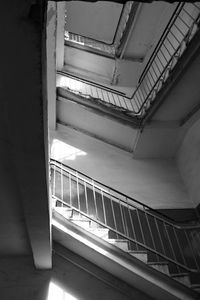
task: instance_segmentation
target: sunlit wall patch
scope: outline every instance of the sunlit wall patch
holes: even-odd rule
[[[66,160],[74,160],[78,157],[76,156],[83,156],[87,155],[87,153],[79,149],[72,146],[57,139],[54,139],[51,148],[51,158],[52,158],[61,162],[65,161]]]
[[[49,285],[48,295],[47,300],[79,300],[79,299],[73,296],[65,290],[59,286],[55,283],[51,281]]]

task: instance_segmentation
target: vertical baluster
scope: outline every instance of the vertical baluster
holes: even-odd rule
[[[174,262],[176,263],[177,261],[173,247],[171,240],[169,236],[168,229],[167,231],[167,226],[165,222],[163,222],[164,224],[164,226],[167,238],[169,242],[170,247],[172,252]],[[180,269],[179,265],[176,265],[178,273],[180,273]]]
[[[152,64],[152,68],[153,67],[153,63],[154,64],[157,71],[156,75],[157,73],[157,80],[158,80],[160,76],[162,73],[162,72],[157,63],[155,59]]]
[[[138,96],[139,96],[141,100],[140,99],[141,106],[143,104],[145,99],[142,92],[140,88],[138,88]]]
[[[139,225],[142,237],[143,244],[146,245],[146,243],[143,230],[140,218],[139,213],[137,208],[134,209],[136,209],[136,213],[138,218]]]
[[[54,174],[53,187],[53,195],[56,196],[56,166],[54,165],[53,171],[54,169]]]
[[[162,73],[163,71],[164,70],[166,65],[164,64],[163,63],[163,62],[159,56],[159,54],[162,54],[161,48],[159,53],[158,51],[157,57],[159,61],[162,68]],[[165,59],[165,61],[166,61],[166,60]]]
[[[174,23],[174,25],[176,28],[184,38],[185,34],[186,33],[183,33],[181,29],[175,24],[177,23]]]
[[[143,97],[145,100],[146,101],[148,94],[148,92],[146,92],[145,85],[145,81],[144,79],[140,86],[140,89],[143,95]]]
[[[60,168],[61,182],[61,197],[62,203],[61,201],[62,204],[62,208],[63,206],[63,170],[62,163],[60,164]]]
[[[157,83],[157,77],[158,77],[157,73],[156,73],[152,62],[150,69],[148,70],[152,71],[151,74],[154,82],[154,86],[155,88],[155,84]],[[153,75],[154,72],[154,77]]]
[[[119,96],[121,100],[125,105],[122,106],[125,107],[128,111],[129,109],[127,102],[127,99],[123,98],[125,97]],[[128,101],[129,101],[129,100],[128,99]]]
[[[163,70],[162,65],[161,63],[159,66],[160,59],[159,61],[158,53],[156,57],[157,61],[155,59],[154,61],[156,66],[158,70],[160,75],[158,76],[162,75]]]
[[[115,105],[118,106],[120,105],[117,105],[116,100],[113,93],[111,93],[111,95],[113,99]]]
[[[163,46],[164,48],[167,52],[169,56],[169,60],[168,58],[167,62],[168,64],[172,55],[169,50],[166,44],[165,45],[166,39],[163,43]],[[164,53],[163,56],[165,56]]]
[[[70,205],[72,208],[72,193],[71,188],[72,190],[71,185],[71,175],[72,174],[68,173],[69,179],[69,186],[70,200]]]
[[[146,94],[146,97],[150,97],[149,96],[151,89],[152,88],[149,88],[148,78],[147,75],[143,81],[143,88]]]
[[[103,91],[104,90],[100,89],[101,93],[101,98],[100,99],[104,101],[105,102],[106,102],[104,98]]]
[[[177,235],[176,228],[173,227],[173,230],[175,237],[176,240],[178,245],[179,251],[183,260],[185,266],[187,266],[187,264],[183,253],[182,246],[181,248],[180,243]]]
[[[88,84],[89,92],[89,94],[93,97],[91,98],[95,98],[93,92],[94,87],[89,85]]]
[[[127,207],[130,220],[131,224],[131,228],[133,233],[133,237],[135,241],[136,249],[136,250],[140,250],[139,249],[137,241],[136,234],[132,218],[130,210],[130,206],[129,205],[127,197],[126,199]]]
[[[153,85],[149,77],[149,75],[147,71],[146,78],[146,83],[149,89],[149,91],[151,91],[153,86]]]
[[[125,224],[123,212],[121,202],[119,199],[119,204],[121,217],[123,230],[122,233],[125,233],[126,236],[128,237],[128,236]]]
[[[108,92],[107,91],[108,101],[110,103],[111,103],[110,96],[108,96],[112,93]]]
[[[110,103],[110,100],[108,94],[109,94],[108,91],[104,90],[104,96],[105,102]]]
[[[177,38],[175,34],[171,31],[170,30],[169,35],[170,33],[173,38],[175,42],[176,41],[177,44],[175,49],[177,49],[180,43],[180,42]],[[172,43],[171,42],[171,44],[172,44]]]
[[[84,191],[85,195],[86,207],[86,214],[89,215],[89,208],[88,203],[87,190],[86,182],[84,180]]]
[[[111,197],[111,193],[109,196],[111,204],[111,207],[113,218],[115,230],[117,230],[117,226],[115,214],[113,205],[113,201]],[[119,238],[119,236],[117,233],[117,238]]]
[[[75,176],[76,176],[77,189],[77,193],[78,205],[78,209],[80,213],[80,201],[79,186],[79,182],[78,173],[76,170]],[[79,216],[80,218],[80,214],[79,212]]]
[[[141,106],[140,99],[137,97],[139,97],[138,90],[137,90],[134,96],[134,102],[138,110],[139,110]]]
[[[181,21],[189,30],[190,26],[186,23],[187,22],[183,20],[180,15],[178,17],[180,21],[181,19]]]
[[[166,42],[167,40],[170,45],[171,45],[173,52],[174,53],[170,53],[170,57],[172,57],[174,54],[177,48],[176,47],[175,48],[173,44],[168,37],[166,37]],[[167,49],[168,49],[168,48],[167,47]],[[169,51],[170,51],[170,50],[169,49]]]
[[[161,47],[160,51],[162,55],[162,56],[166,62],[165,68],[166,67],[168,66],[168,63],[170,59],[171,55],[168,49],[164,43],[163,43],[162,47],[163,45],[163,47],[167,52],[169,56],[169,59],[165,58],[167,57],[166,53],[164,53]]]
[[[128,228],[125,220],[123,209],[124,209],[124,205],[122,206],[121,202],[119,199],[120,211],[122,221],[123,229],[123,231],[121,231],[125,234],[128,239],[128,249],[131,249],[131,244],[129,238]]]
[[[94,203],[96,216],[97,221],[99,219],[98,216],[98,212],[96,198],[95,189],[94,180],[92,180],[93,193]]]
[[[107,223],[107,219],[106,214],[105,205],[104,200],[105,202],[103,192],[101,189],[102,204],[103,206],[103,211],[104,221],[105,225],[109,224]]]
[[[156,81],[152,74],[151,70],[150,68],[147,74],[149,74],[152,80],[152,87],[153,89]]]
[[[143,209],[145,216],[148,226],[152,242],[154,250],[155,250],[157,251],[155,242],[152,231],[149,221],[149,215],[147,214],[145,206],[143,206]],[[157,262],[159,261],[159,257],[157,253],[156,254],[156,258]]]
[[[129,110],[134,111],[133,103],[132,102],[133,98],[131,99],[130,100],[125,98],[124,102],[125,101],[127,101],[125,100],[129,101],[130,106],[131,104],[131,109]]]
[[[192,256],[195,262],[196,267],[199,272],[199,266],[197,261],[196,256],[194,252],[194,250],[192,246],[192,244],[188,236],[188,233],[185,229],[184,232],[189,246],[190,247]]]
[[[97,96],[98,99],[101,99],[99,93],[99,88],[96,88]]]
[[[116,96],[120,105],[118,106],[123,107],[124,107],[122,104],[121,100],[119,96],[119,95],[116,94]]]
[[[165,256],[167,256],[166,253],[164,245],[160,231],[157,221],[158,220],[154,217],[153,216],[154,222],[155,222],[158,233],[159,239],[161,243],[162,251]]]

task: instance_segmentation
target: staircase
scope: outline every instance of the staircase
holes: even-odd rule
[[[157,96],[166,84],[174,80],[172,74],[178,65],[178,63],[185,53],[194,37],[198,35],[199,29],[200,8],[199,3],[183,3],[178,4],[175,10],[146,65],[142,65],[135,62],[132,66],[130,61],[128,64],[135,73],[130,76],[124,73],[122,77],[131,77],[132,83],[134,78],[135,85],[131,87],[128,83],[124,85],[134,90],[132,96],[128,96],[124,93],[114,89],[112,79],[113,69],[115,64],[115,60],[110,60],[101,54],[87,53],[83,52],[78,45],[82,43],[84,44],[83,48],[89,45],[90,48],[96,49],[97,45],[94,46],[85,39],[85,45],[79,36],[71,34],[67,37],[67,43],[74,44],[75,48],[71,49],[66,47],[65,52],[65,64],[62,71],[57,72],[62,77],[64,84],[59,86],[58,96],[66,94],[66,98],[70,98],[70,93],[80,97],[74,97],[72,101],[78,101],[81,97],[83,102],[89,99],[93,104],[96,102],[97,106],[103,104],[108,108],[121,112],[127,117],[135,118],[135,121],[141,121],[150,110],[157,98]],[[105,79],[101,81],[106,82],[106,75],[112,83],[112,84],[105,86],[95,83],[95,74],[98,75]],[[74,62],[76,71],[71,70],[71,64],[73,60],[73,56],[77,56]],[[92,74],[89,79],[85,74]],[[121,65],[121,59],[117,62]],[[84,65],[78,70],[81,65]]]
[[[95,236],[116,247],[148,266],[190,289],[193,289],[198,294],[200,290],[200,228],[199,224],[193,225],[188,225],[178,224],[135,200],[105,186],[83,174],[76,171],[54,160],[51,161],[52,186],[54,215],[62,215],[62,217],[73,224],[74,228],[81,228],[87,231],[90,235]],[[198,299],[197,295],[194,299]],[[124,202],[123,198],[127,199]]]

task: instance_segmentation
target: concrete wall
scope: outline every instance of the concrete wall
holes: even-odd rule
[[[100,300],[102,299],[107,300],[111,299],[122,300],[139,299],[144,300],[151,299],[146,297],[144,298],[140,292],[140,298],[137,298],[138,292],[135,297],[125,295],[132,289],[130,288],[125,293],[123,283],[117,279],[119,286],[115,288],[95,277],[101,274],[97,272],[96,276],[91,274],[91,264],[84,260],[84,266],[85,270],[83,270],[83,260],[80,258],[74,260],[74,255],[71,253],[71,258],[73,255],[73,263],[57,255],[54,255],[53,269],[50,271],[39,271],[34,269],[32,261],[29,257],[24,257],[18,258],[14,257],[10,258],[0,258],[0,294],[2,300],[55,300],[55,299],[59,300],[63,299],[63,293],[68,293],[69,295],[64,299],[77,300]],[[49,290],[49,284],[52,280],[53,284],[53,289]],[[96,272],[95,266],[93,266],[93,271]],[[107,275],[107,280],[109,280],[109,275]]]
[[[85,152],[84,156],[81,153],[73,158],[68,155],[68,157],[60,157],[63,162],[76,169],[83,172],[99,181],[120,191],[150,206],[158,209],[185,208],[192,207],[192,203],[188,199],[186,190],[175,164],[173,160],[148,159],[134,160],[130,153],[125,152],[114,147],[108,145],[93,138],[89,137],[69,128],[65,130],[58,127],[59,131],[50,133],[52,140],[55,138],[79,149]],[[59,159],[59,154],[54,158]]]
[[[184,138],[180,148],[177,154],[177,160],[179,169],[189,194],[191,201],[196,208],[200,203],[200,147],[200,119],[198,119],[189,129],[186,134]]]

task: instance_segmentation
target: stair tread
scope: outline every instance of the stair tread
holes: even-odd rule
[[[128,240],[124,239],[112,239],[108,238],[108,240],[112,242],[112,241],[117,242],[126,242],[127,244]]]
[[[135,254],[133,253],[138,254],[136,253],[141,254],[147,254],[147,251],[139,250],[129,250],[129,253],[131,253]]]
[[[175,274],[177,275],[171,274],[171,277],[175,280],[176,280],[186,286],[191,288],[191,283],[190,278],[188,273],[182,273],[178,274]]]
[[[176,277],[189,276],[189,273],[175,273],[171,274],[172,277]]]
[[[200,288],[200,283],[194,283],[196,284],[191,284],[191,287],[194,288]]]
[[[152,262],[148,262],[148,265],[169,265],[169,262],[165,261],[159,262],[154,262],[150,261]]]

